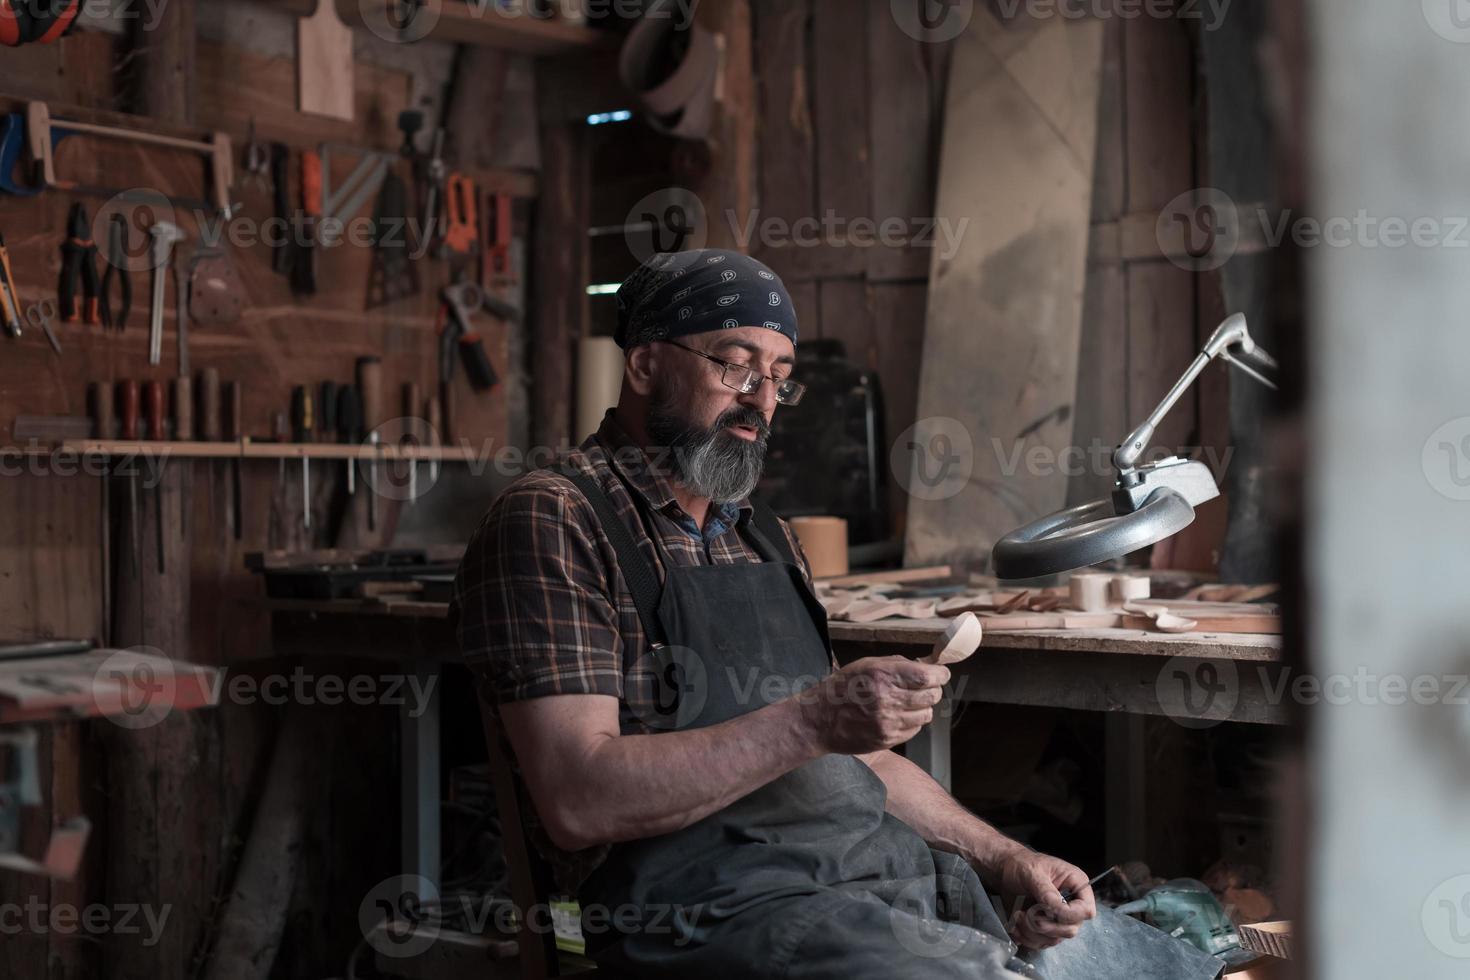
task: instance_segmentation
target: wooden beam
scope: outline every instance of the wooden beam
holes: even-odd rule
[[[750,0],[728,0],[720,4],[702,4],[696,15],[697,22],[719,35],[722,51],[722,74],[715,89],[719,99],[709,140],[713,163],[705,176],[692,188],[705,206],[711,220],[707,245],[714,248],[740,248],[737,231],[746,227],[753,208],[756,147],[756,123],[752,44],[752,22]]]
[[[132,56],[136,71],[133,105],[135,112],[180,126],[193,126],[196,113],[196,0],[173,0],[161,6],[156,19],[149,30],[145,18],[136,18],[132,36],[133,50]]]
[[[533,446],[555,446],[571,438],[575,349],[588,321],[588,244],[590,180],[586,128],[577,122],[545,127],[542,137],[543,185],[536,218],[533,267],[535,306],[531,361],[532,381],[531,427]]]

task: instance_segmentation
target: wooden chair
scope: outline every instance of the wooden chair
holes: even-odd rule
[[[544,980],[554,977],[598,975],[599,980],[619,980],[608,972],[570,966],[562,961],[570,959],[557,948],[553,931],[548,929],[540,933],[530,927],[527,910],[549,907],[549,899],[554,890],[551,868],[536,851],[522,823],[518,787],[508,758],[502,747],[500,725],[482,698],[480,708],[501,824],[504,850],[510,877],[512,900],[519,912],[520,926],[517,939],[522,980]]]

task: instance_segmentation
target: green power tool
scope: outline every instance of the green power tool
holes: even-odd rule
[[[1192,879],[1182,878],[1172,880],[1154,889],[1143,898],[1117,907],[1118,912],[1131,915],[1144,914],[1155,927],[1233,965],[1253,958],[1255,954],[1242,948],[1238,931],[1206,884]]]

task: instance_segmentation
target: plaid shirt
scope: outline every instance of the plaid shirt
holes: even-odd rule
[[[652,733],[639,719],[654,716],[653,706],[628,702],[656,688],[629,680],[648,644],[634,602],[618,566],[615,551],[588,501],[566,478],[543,469],[521,477],[495,500],[469,543],[455,582],[451,613],[461,651],[479,679],[483,701],[493,706],[552,695],[599,694],[619,698],[623,734]],[[752,517],[749,499],[712,510],[702,530],[675,500],[662,462],[635,445],[608,412],[598,432],[562,459],[601,485],[661,581],[665,578],[662,557],[627,487],[642,496],[653,516],[661,550],[680,566],[761,562],[761,557],[738,532]],[[551,865],[558,885],[570,894],[607,855],[607,846],[566,853],[551,844],[523,789],[523,819],[531,840]],[[810,586],[810,567],[790,526],[779,522]],[[501,739],[506,758],[514,758],[508,741]]]

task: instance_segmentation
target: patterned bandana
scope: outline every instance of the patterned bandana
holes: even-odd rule
[[[726,250],[704,249],[654,255],[626,280],[617,293],[618,320],[614,339],[625,350],[655,341],[722,329],[758,326],[778,331],[797,344],[797,314],[781,279],[765,265],[741,253]]]

